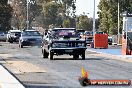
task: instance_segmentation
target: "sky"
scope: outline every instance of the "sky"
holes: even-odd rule
[[[87,16],[88,14],[88,17],[93,17],[94,1],[94,0],[76,0],[76,15],[80,15],[83,14],[84,11]],[[97,11],[98,11],[98,7],[97,7],[99,3],[100,0],[95,0],[95,4],[97,4],[95,6],[96,12],[94,13],[96,13],[95,17],[98,18]]]

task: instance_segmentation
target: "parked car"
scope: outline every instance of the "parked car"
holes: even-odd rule
[[[21,31],[19,30],[9,30],[7,36],[7,41],[11,43],[16,42],[20,41],[19,40],[20,34],[21,36]]]
[[[78,35],[78,37],[82,38],[80,37],[83,36],[85,31],[85,30],[78,29],[77,31]]]
[[[6,41],[7,39],[7,33],[3,31],[0,31],[0,41]]]
[[[86,42],[86,44],[91,44],[92,40],[93,40],[93,36],[92,31],[85,31],[84,35],[82,36],[82,40],[83,38]]]
[[[108,37],[108,44],[111,45],[112,45],[112,37]]]
[[[44,38],[42,45],[42,50],[43,58],[48,58],[48,56],[50,60],[51,60],[55,59],[52,57],[55,55],[62,55],[64,54],[73,55],[74,60],[75,59],[78,59],[80,54],[80,56],[81,56],[84,61],[85,57],[86,44],[85,40],[81,40],[79,39],[75,28],[54,28],[49,32],[51,33],[47,33],[47,34]]]
[[[42,42],[42,36],[38,31],[34,30],[26,30],[22,31],[19,41],[19,47],[22,48],[24,47],[22,46],[41,46]]]

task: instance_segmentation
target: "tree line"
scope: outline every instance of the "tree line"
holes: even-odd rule
[[[12,15],[12,7],[8,4],[8,0],[0,0],[0,30],[2,31],[6,31],[10,29],[11,27],[11,22],[10,22]]]
[[[63,27],[76,27],[77,29],[92,30],[92,18],[90,18],[85,14],[80,15],[78,16],[74,13],[76,13],[76,4],[75,6],[76,0],[29,0],[35,3],[29,3],[29,23],[30,27],[35,26],[42,26],[42,27],[47,29],[53,27],[60,27],[58,26],[63,25]],[[27,10],[26,3],[27,5],[26,0],[14,0],[14,2],[12,6],[14,11],[13,10],[12,25],[20,29],[24,27],[26,27],[26,8]],[[98,23],[98,20],[97,21]]]
[[[118,30],[118,2],[119,4],[120,10],[120,14],[124,12],[125,11],[132,11],[132,0],[100,0],[99,7],[98,5],[99,10],[98,15],[99,13],[99,30],[101,30],[107,33],[112,34],[117,34]],[[122,31],[122,20],[123,20],[121,16],[120,17],[120,34]]]

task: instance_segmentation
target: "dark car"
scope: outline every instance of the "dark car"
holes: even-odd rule
[[[85,40],[81,40],[79,39],[77,34],[76,29],[72,28],[55,28],[53,29],[48,33],[44,37],[42,45],[42,50],[43,58],[48,58],[49,55],[49,59],[52,60],[53,60],[53,56],[56,55],[62,55],[64,54],[73,55],[74,60],[75,59],[78,59],[79,58],[79,54],[82,58],[83,59],[85,59],[85,56],[86,44]]]
[[[112,45],[112,37],[108,37],[108,44],[111,45]]]
[[[93,39],[93,35],[92,31],[85,31],[84,36],[83,34],[82,39],[85,39],[86,40],[86,44],[91,44],[91,43]]]
[[[19,47],[22,48],[24,47],[22,46],[40,46],[42,43],[42,36],[38,31],[34,30],[24,30],[21,34],[19,41]]]

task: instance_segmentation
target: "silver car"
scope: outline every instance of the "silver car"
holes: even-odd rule
[[[0,31],[0,41],[6,41],[7,37],[7,33],[3,31]]]

